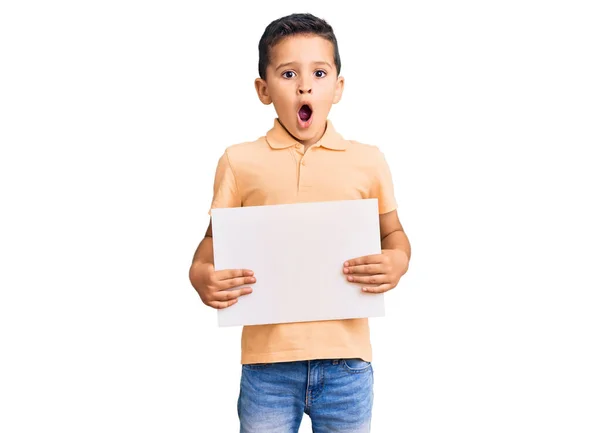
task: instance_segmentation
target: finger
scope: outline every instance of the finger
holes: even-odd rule
[[[246,269],[231,269],[227,270],[222,270],[214,272],[218,281],[229,279],[242,277],[247,276],[252,276],[254,275],[253,271]]]
[[[246,295],[252,293],[252,289],[249,287],[245,287],[240,289],[234,290],[230,290],[220,291],[213,294],[213,300],[222,302],[231,300],[239,298],[241,296]]]
[[[237,299],[233,299],[233,300],[223,302],[219,301],[214,301],[208,302],[208,305],[216,309],[223,309],[228,307],[237,303]]]
[[[372,287],[363,287],[362,290],[363,292],[372,293],[383,293],[392,289],[393,288],[391,284],[387,283],[388,284],[382,284],[378,286]]]
[[[245,277],[241,277],[229,279],[218,281],[217,285],[219,291],[232,289],[233,288],[238,287],[243,285],[252,284],[256,282],[256,278],[252,276]]]
[[[389,282],[389,277],[384,274],[379,274],[375,275],[351,275],[347,277],[348,281],[356,283],[367,284],[383,284]]]
[[[384,255],[382,254],[377,254],[373,255],[369,255],[356,258],[349,260],[344,263],[344,267],[347,267],[359,265],[372,264],[382,263]]]
[[[380,264],[371,264],[367,265],[360,265],[354,266],[344,267],[344,274],[363,274],[372,275],[382,273],[384,272],[384,267]]]

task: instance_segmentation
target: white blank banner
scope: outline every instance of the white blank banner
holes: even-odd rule
[[[369,294],[361,291],[362,285],[348,282],[343,272],[343,264],[346,260],[366,255],[381,253],[378,205],[377,199],[358,200],[212,209],[214,261],[216,270],[233,269],[250,269],[255,272],[256,281],[251,294],[240,297],[237,304],[218,311],[218,326],[250,325],[384,316],[384,294]]]

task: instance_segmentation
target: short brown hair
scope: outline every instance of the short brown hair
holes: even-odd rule
[[[271,48],[284,38],[292,35],[301,34],[313,34],[324,38],[328,40],[333,44],[334,52],[334,60],[338,76],[341,71],[341,63],[337,41],[333,29],[325,20],[308,13],[296,13],[278,19],[271,22],[266,28],[259,42],[259,56],[258,69],[260,78],[266,79],[266,70],[270,60],[270,54]]]

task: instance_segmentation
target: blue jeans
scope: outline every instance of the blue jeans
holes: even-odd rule
[[[370,429],[373,400],[373,370],[370,363],[359,359],[333,359],[260,364],[250,364],[242,365],[241,387],[238,402],[238,412],[241,433],[297,433],[304,413],[310,416],[313,432],[318,433],[340,432],[349,433],[368,433]]]

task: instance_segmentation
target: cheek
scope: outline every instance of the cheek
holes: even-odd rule
[[[318,98],[321,103],[331,103],[333,99],[335,96],[335,87],[330,86],[332,85],[328,85],[322,87],[319,92],[319,98]]]
[[[284,107],[285,103],[286,102],[281,102],[286,100],[283,98],[282,98],[281,94],[277,93],[272,93],[271,96],[272,103],[274,104],[275,108],[280,110]]]
[[[276,86],[271,89],[271,98],[275,101],[281,102],[280,101],[284,102],[290,99],[294,96],[293,89],[289,86],[280,85],[282,86]]]

